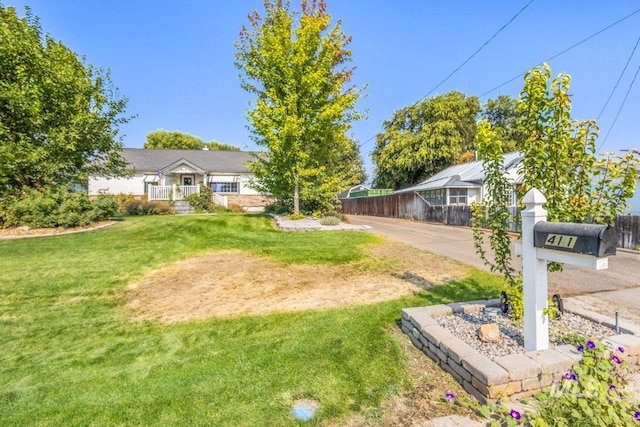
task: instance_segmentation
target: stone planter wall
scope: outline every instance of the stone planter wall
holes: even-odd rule
[[[533,395],[555,383],[562,381],[563,375],[583,356],[571,345],[557,346],[546,350],[507,355],[492,360],[479,352],[438,325],[435,318],[455,313],[483,311],[487,306],[499,307],[499,300],[490,300],[402,309],[401,328],[408,335],[414,345],[421,350],[458,381],[466,391],[485,403],[493,403],[500,398],[505,397],[519,398]],[[637,365],[640,353],[640,338],[633,335],[615,335],[612,330],[612,336],[607,339],[614,347],[622,346],[626,349],[623,356],[630,365]]]

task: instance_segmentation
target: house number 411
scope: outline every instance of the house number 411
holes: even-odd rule
[[[565,248],[569,249],[573,248],[576,242],[577,238],[576,236],[565,235],[559,234],[552,234],[548,234],[545,242],[545,246],[552,246]]]

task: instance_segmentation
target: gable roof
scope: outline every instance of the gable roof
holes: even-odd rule
[[[481,187],[484,181],[485,173],[482,161],[479,160],[458,165],[454,165],[439,172],[427,179],[414,186],[400,190],[397,192],[419,191],[442,188],[447,188]],[[505,153],[504,160],[504,170],[508,171],[519,164],[523,158],[520,152]]]
[[[253,154],[249,152],[239,151],[193,150],[161,149],[122,148],[122,156],[134,171],[155,173],[159,170],[182,163],[189,164],[200,170],[206,171],[210,173],[241,173],[239,174],[251,173],[245,164],[253,159]]]

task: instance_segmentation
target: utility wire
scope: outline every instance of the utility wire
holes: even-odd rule
[[[638,9],[633,12],[629,14],[615,22],[600,30],[586,38],[578,42],[566,49],[540,62],[548,62],[569,51],[605,31],[620,23],[634,15],[640,11],[640,9]],[[515,80],[525,75],[529,70],[521,73],[508,80],[507,81],[480,95],[481,98],[489,94]]]
[[[444,83],[450,78],[473,58],[477,54],[493,40],[497,36],[510,24],[526,9],[532,4],[534,0],[531,0],[519,11],[492,36],[484,43],[470,56],[460,65],[455,69],[444,79],[440,82],[423,97],[417,103],[428,97],[432,93],[440,87]]]
[[[615,117],[605,137],[596,151],[598,153],[606,141],[618,118],[622,110],[631,90],[636,79],[640,71],[640,65],[638,67],[625,96]]]
[[[635,52],[637,47],[640,42],[640,37],[639,37],[626,63],[615,85],[603,107],[596,119],[596,121],[600,120],[600,119],[612,97],[620,82]]]
[[[410,105],[413,106],[417,104],[426,98],[443,84],[457,72],[473,58],[496,37],[509,25],[526,9],[532,4],[534,0],[531,0],[522,8],[506,23],[494,34],[484,43],[470,56],[460,65],[455,69],[444,79],[440,82],[424,96],[419,100]],[[365,141],[357,145],[359,148],[375,138],[375,135]]]

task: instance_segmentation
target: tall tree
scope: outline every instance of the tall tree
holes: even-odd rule
[[[347,135],[353,122],[363,117],[355,108],[361,92],[354,86],[346,86],[352,79],[353,68],[346,66],[353,58],[348,46],[351,39],[342,30],[340,21],[330,28],[331,19],[323,0],[302,1],[299,13],[291,10],[289,1],[266,0],[264,17],[254,10],[249,16],[249,28],[243,27],[237,44],[236,65],[240,72],[241,87],[257,97],[253,109],[248,112],[249,127],[255,143],[266,148],[266,152],[256,157],[250,166],[257,178],[256,188],[283,201],[292,201],[294,213],[298,213],[301,207],[308,209],[328,209],[338,193],[351,185],[360,182],[363,177],[357,144]]]
[[[148,133],[143,147],[147,149],[186,149],[197,150],[206,149],[214,151],[240,151],[239,147],[214,141],[205,142],[201,139],[190,134],[177,131],[156,130]]]
[[[25,189],[67,184],[82,180],[92,173],[114,176],[124,173],[125,163],[121,156],[122,144],[117,137],[119,125],[130,119],[122,116],[128,100],[118,97],[117,89],[113,87],[108,71],[84,64],[74,52],[48,35],[43,35],[39,22],[27,8],[25,17],[19,18],[14,7],[5,7],[0,4],[0,197],[20,194]]]
[[[522,148],[527,136],[518,125],[518,121],[520,117],[520,113],[518,110],[518,100],[506,95],[500,95],[495,99],[489,99],[486,103],[480,115],[481,119],[485,120],[492,125],[492,131],[499,133],[498,137],[503,141],[503,152],[509,152],[514,151]]]
[[[383,123],[383,132],[376,136],[376,146],[372,155],[376,167],[374,185],[378,187],[399,189],[414,184],[451,165],[466,152],[473,149],[476,130],[476,119],[481,109],[478,98],[474,96],[469,97],[456,91],[425,99],[413,105],[396,111],[393,115],[392,119]]]
[[[203,149],[205,145],[202,139],[187,133],[176,131],[157,130],[148,133],[146,137],[146,141],[143,146],[146,149],[189,149],[198,150]]]

